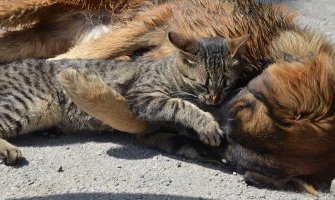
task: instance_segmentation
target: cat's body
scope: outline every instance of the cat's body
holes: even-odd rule
[[[0,102],[1,108],[1,130],[0,132],[1,138],[5,138],[22,134],[36,130],[56,126],[65,130],[64,131],[76,129],[90,129],[92,121],[94,129],[97,131],[100,123],[79,110],[77,108],[65,94],[62,88],[56,78],[56,74],[64,67],[70,66],[85,67],[85,63],[80,61],[52,62],[48,62],[45,60],[31,59],[29,60],[19,61],[1,66],[1,70],[0,74],[1,79],[0,88],[1,98]],[[98,60],[95,65],[102,64]]]
[[[80,69],[81,73],[88,74],[94,72],[100,76],[121,95],[126,97],[128,105],[138,118],[152,122],[175,122],[194,129],[198,134],[201,141],[215,146],[219,145],[221,140],[220,136],[222,132],[218,124],[210,113],[202,111],[196,104],[200,105],[205,104],[214,105],[220,103],[225,89],[234,83],[241,63],[234,57],[238,50],[249,36],[228,40],[221,38],[211,38],[198,41],[182,37],[175,33],[170,33],[169,37],[172,43],[180,49],[180,53],[158,61],[104,61],[68,60],[54,62],[43,60],[26,60],[3,65],[0,74],[1,79],[0,86],[0,137],[5,138],[22,134],[36,130],[55,126],[67,131],[96,130],[106,130],[110,128],[79,109],[69,98],[57,80],[56,75],[64,69],[69,70]]]

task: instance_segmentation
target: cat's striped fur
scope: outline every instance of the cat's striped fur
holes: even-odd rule
[[[105,130],[110,128],[101,122],[81,111],[68,97],[55,76],[63,69],[70,70],[78,69],[88,77],[91,73],[98,74],[110,85],[118,91],[121,95],[126,97],[126,102],[138,118],[152,122],[168,121],[175,122],[194,129],[198,134],[201,141],[216,146],[220,144],[222,132],[218,124],[210,113],[202,111],[197,105],[207,104],[211,105],[220,103],[225,89],[233,84],[239,73],[240,65],[237,52],[249,36],[234,39],[212,38],[206,38],[199,41],[188,38],[184,38],[180,35],[175,33],[169,33],[169,39],[179,50],[179,54],[157,61],[105,61],[65,60],[61,61],[31,60],[19,61],[1,66],[0,77],[0,137],[5,138],[22,134],[41,129],[55,126],[67,130]],[[1,155],[9,157],[9,161],[16,160],[9,155]],[[9,152],[0,152],[0,155],[4,154]]]

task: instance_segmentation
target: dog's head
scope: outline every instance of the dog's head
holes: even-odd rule
[[[233,98],[224,108],[226,115],[225,129],[228,142],[225,152],[226,160],[246,172],[246,178],[255,179],[250,181],[267,183],[273,180],[288,180],[293,177],[326,177],[331,178],[335,177],[335,104],[334,100],[335,92],[335,73],[334,64],[328,61],[321,56],[312,56],[293,62],[278,62],[268,67],[264,72],[254,79]]]

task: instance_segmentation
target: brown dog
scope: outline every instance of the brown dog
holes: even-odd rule
[[[222,121],[226,128],[228,144],[220,150],[226,160],[246,172],[246,178],[253,182],[264,183],[278,186],[290,181],[294,181],[296,177],[311,178],[335,178],[335,147],[334,122],[335,118],[334,107],[334,89],[335,73],[334,69],[335,55],[334,47],[320,34],[307,30],[302,30],[296,26],[286,17],[281,17],[282,24],[272,18],[269,26],[278,26],[274,34],[266,34],[265,24],[260,30],[255,29],[251,32],[253,41],[248,44],[244,59],[252,64],[259,60],[269,59],[275,63],[254,79],[226,104],[222,110]],[[143,56],[151,58],[160,58],[174,51],[165,45],[164,38],[158,39],[160,31],[165,31],[166,27],[158,23],[153,23],[157,28],[153,31],[139,29],[136,36],[134,26],[130,35],[126,34],[131,30],[126,27],[115,31],[115,38],[108,38],[119,47],[107,49],[107,45],[103,45],[101,37],[96,46],[90,46],[104,53],[98,55],[73,50],[63,57],[77,55],[92,58],[99,55],[103,58],[116,57],[135,50],[136,45],[143,47],[148,44],[155,46],[155,51],[150,51]],[[70,80],[65,84],[65,88],[73,87],[68,93],[77,105],[92,115],[113,125],[113,119],[120,117],[122,113],[96,114],[95,109],[100,106],[92,103],[99,99],[100,91],[92,91],[88,79],[80,82],[89,84],[80,85],[77,80]],[[204,150],[203,146],[199,144],[193,146],[191,141],[185,143],[185,138],[163,134],[147,136],[146,143],[168,151],[193,157],[204,158],[205,151],[214,153],[210,156],[216,155],[217,150]],[[192,29],[192,22],[197,21],[196,15],[187,21],[187,16],[177,15],[178,19],[174,14],[168,28],[173,30],[178,29],[185,30],[185,24],[188,25],[185,34],[196,34],[200,37],[204,34],[202,28]],[[251,30],[249,24],[237,23],[236,28],[231,28],[243,34],[243,30]],[[226,29],[227,34],[234,34],[228,27],[215,27],[215,30]],[[192,12],[180,5],[177,9],[184,9],[185,13]],[[122,38],[118,36],[121,32],[129,37]],[[215,26],[206,24],[210,27],[204,26],[207,31]],[[220,20],[229,25],[229,21]],[[254,77],[247,73],[247,78]],[[123,127],[122,131],[126,131],[127,127]],[[261,70],[258,65],[256,71]],[[130,128],[132,122],[128,120]],[[95,85],[104,85],[96,82]],[[166,6],[164,10],[170,10]],[[121,39],[122,43],[116,41]],[[109,96],[108,92],[103,94]],[[132,37],[132,41],[127,40]],[[177,142],[180,146],[176,147]]]

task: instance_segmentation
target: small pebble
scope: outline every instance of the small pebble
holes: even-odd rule
[[[166,181],[166,185],[165,183],[166,186],[170,186],[170,185],[172,182],[172,180],[170,180]]]
[[[237,173],[235,172],[233,172],[233,175],[237,175]]]
[[[144,178],[144,175],[141,175],[140,178]]]
[[[56,171],[59,172],[64,172],[63,168],[61,167],[63,166],[59,167],[60,168]]]

